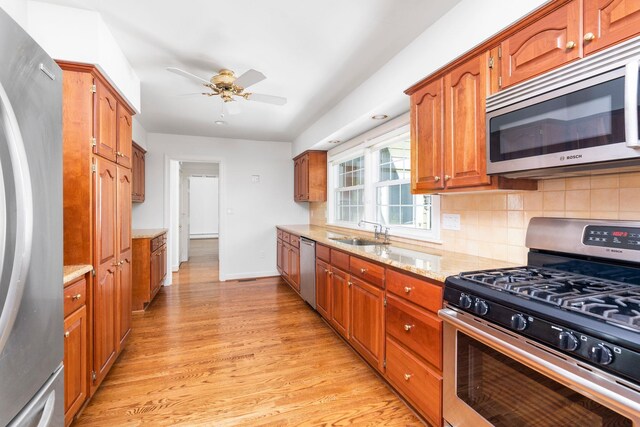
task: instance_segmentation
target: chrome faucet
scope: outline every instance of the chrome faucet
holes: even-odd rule
[[[362,227],[364,223],[365,224],[370,224],[374,226],[374,239],[378,240],[383,233],[383,228],[384,230],[384,243],[388,243],[389,241],[389,227],[386,227],[379,223],[367,221],[365,220],[360,220],[358,224],[359,227]]]

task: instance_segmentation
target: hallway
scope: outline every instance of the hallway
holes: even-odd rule
[[[174,274],[174,285],[163,288],[144,314],[135,315],[129,344],[74,426],[195,425],[235,426],[308,425],[342,425],[346,424],[395,426],[422,425],[412,413],[353,351],[279,278],[268,278],[247,282],[218,282],[210,278],[217,277],[217,241],[193,241],[190,263],[183,263],[179,273]]]

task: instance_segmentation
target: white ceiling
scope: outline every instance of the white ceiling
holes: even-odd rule
[[[150,132],[263,140],[291,141],[351,91],[370,76],[460,0],[271,0],[267,1],[241,0],[223,2],[219,0],[164,1],[148,0],[45,0],[45,2],[99,11],[141,80],[142,100],[140,123]],[[232,116],[227,114],[224,119],[229,124],[222,127],[213,123],[220,118],[222,102],[216,98],[187,94],[201,91],[202,87],[186,79],[166,71],[166,67],[178,67],[207,79],[223,68],[233,69],[238,75],[251,68],[264,72],[268,79],[251,87],[252,91],[287,97],[286,106],[275,106],[241,100],[242,113]]]

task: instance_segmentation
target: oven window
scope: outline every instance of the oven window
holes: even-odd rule
[[[595,426],[632,426],[632,422],[626,418],[557,382],[525,366],[458,331],[457,336],[457,380],[456,389],[458,397],[496,427],[531,426],[542,427]]]
[[[599,84],[491,118],[490,123],[490,157],[492,162],[523,158],[625,142],[624,101],[624,76]]]

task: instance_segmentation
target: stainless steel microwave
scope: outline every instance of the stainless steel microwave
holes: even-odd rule
[[[580,175],[640,170],[640,136],[638,127],[640,96],[639,85],[640,41],[638,37],[488,97],[486,121],[487,173],[514,177],[549,178],[559,176]]]

